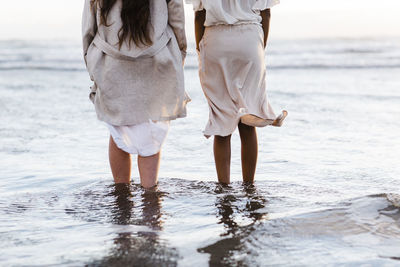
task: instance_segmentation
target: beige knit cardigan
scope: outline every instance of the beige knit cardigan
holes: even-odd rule
[[[91,79],[94,83],[91,89],[90,98],[93,102],[99,119],[114,125],[133,125],[149,121],[163,121],[186,117],[186,105],[190,100],[184,89],[183,63],[186,53],[187,41],[186,43],[183,0],[172,0],[168,2],[164,0],[150,0],[150,19],[149,28],[150,36],[153,42],[151,46],[137,46],[133,43],[124,42],[120,49],[118,43],[118,33],[122,25],[120,14],[123,0],[118,0],[110,12],[108,17],[107,26],[100,23],[100,14],[98,6],[93,0],[85,0],[82,24],[84,58]]]

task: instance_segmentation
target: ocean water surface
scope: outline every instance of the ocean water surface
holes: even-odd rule
[[[217,185],[212,156],[212,139],[203,138],[202,131],[208,119],[208,108],[197,77],[197,58],[192,45],[188,56],[186,70],[186,86],[192,100],[188,107],[188,117],[173,122],[163,153],[159,187],[153,190],[143,190],[138,184],[138,172],[134,170],[132,186],[113,185],[107,158],[108,131],[98,120],[88,97],[90,82],[83,63],[79,43],[62,41],[0,41],[0,266],[40,266],[44,265],[81,266],[201,266],[338,265],[399,266],[400,260],[400,39],[331,39],[327,40],[312,40],[272,41],[268,48],[268,94],[275,110],[287,109],[290,115],[282,128],[258,129],[260,148],[255,185],[242,185],[241,180],[239,137],[234,133],[232,148],[232,185]]]

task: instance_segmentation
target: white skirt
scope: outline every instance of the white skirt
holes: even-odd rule
[[[209,105],[209,120],[204,132],[206,138],[213,135],[224,136],[232,135],[239,123],[244,118],[254,118],[262,121],[257,125],[248,124],[251,126],[264,126],[271,125],[276,118],[276,116],[269,102],[266,90],[266,72],[264,44],[264,33],[262,27],[257,24],[245,24],[241,25],[223,25],[207,27],[200,44],[199,59],[199,71],[201,84]]]
[[[135,125],[123,126],[117,126],[106,123],[109,129],[111,135],[118,148],[130,154],[138,154],[139,156],[146,157],[154,155],[160,152],[162,146],[165,140],[169,130],[169,121],[152,122],[151,120],[148,122]]]

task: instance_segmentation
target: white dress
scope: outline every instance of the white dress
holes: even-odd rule
[[[186,0],[186,3],[194,5],[193,6],[194,11],[207,10],[206,19],[204,26],[225,25],[233,25],[255,23],[261,23],[260,11],[271,8],[281,2],[278,0]]]
[[[160,151],[163,144],[167,136],[169,129],[169,121],[164,121],[154,122],[150,121],[148,122],[135,125],[123,126],[116,126],[106,123],[107,126],[114,141],[118,148],[130,154],[136,154],[143,157],[148,157],[156,154]]]
[[[204,136],[227,136],[232,134],[240,122],[252,126],[263,127],[271,124],[277,118],[269,102],[266,90],[266,72],[265,61],[264,32],[261,25],[262,19],[260,11],[270,8],[274,5],[278,4],[279,0],[187,0],[186,3],[192,3],[195,11],[206,10],[205,32],[199,46],[199,72],[201,84],[209,105],[209,119],[204,131]]]

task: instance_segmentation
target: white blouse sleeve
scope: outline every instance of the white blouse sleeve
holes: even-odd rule
[[[256,0],[256,2],[253,7],[253,10],[265,10],[271,8],[276,5],[280,3],[280,0]]]
[[[193,6],[193,10],[195,11],[199,11],[204,9],[203,7],[202,0],[185,0],[186,4],[192,4]]]
[[[96,11],[96,5],[94,1],[92,0],[85,0],[82,21],[82,34],[83,48],[83,52],[85,63],[87,63],[86,58],[89,46],[90,46],[97,32]]]
[[[168,4],[168,20],[169,24],[173,30],[178,43],[179,47],[181,51],[183,60],[185,59],[187,47],[187,43],[185,29],[185,17],[183,0],[171,0]]]

